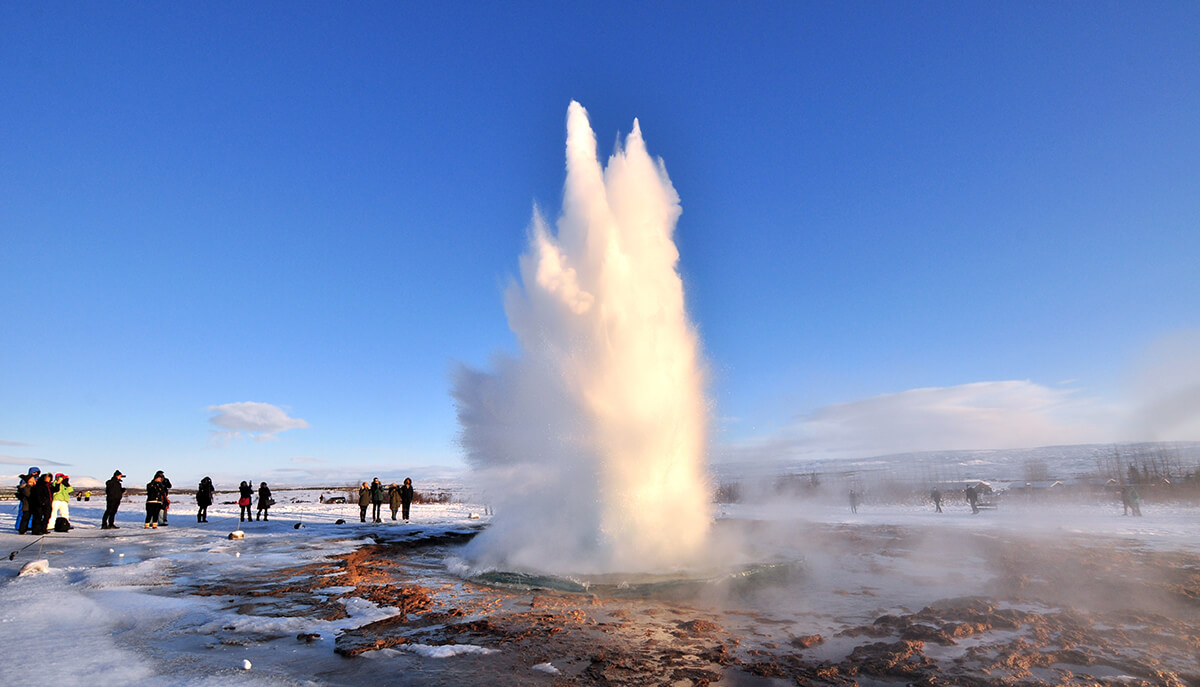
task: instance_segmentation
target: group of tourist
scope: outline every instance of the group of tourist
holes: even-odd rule
[[[70,529],[69,501],[74,490],[66,474],[43,473],[38,467],[31,467],[20,479],[17,490],[18,502],[17,532],[44,535],[50,530],[65,531]],[[389,504],[393,521],[397,519],[397,511],[401,511],[404,522],[408,522],[414,492],[411,479],[407,477],[401,486],[393,483],[385,489],[378,477],[371,483],[363,482],[359,492],[360,520],[365,523],[368,508],[373,506],[373,522],[382,523],[381,508],[386,499]],[[173,484],[160,469],[145,487],[146,496],[144,529],[156,529],[160,526],[167,526],[171,500],[169,495]],[[239,521],[269,521],[269,508],[275,503],[267,482],[261,482],[257,490],[257,512],[252,514],[255,492],[252,482],[242,481],[239,486]],[[105,484],[106,508],[102,517],[101,529],[117,529],[115,517],[126,491],[122,481],[126,476],[117,469]],[[207,523],[208,507],[212,505],[216,489],[210,477],[205,476],[198,485],[196,493],[198,523]]]
[[[414,495],[411,478],[406,478],[400,486],[395,483],[391,484],[385,489],[379,478],[375,477],[371,483],[363,482],[359,490],[360,522],[366,522],[368,507],[372,508],[372,518],[375,523],[382,523],[381,510],[385,497],[390,506],[392,520],[397,520],[397,511],[402,511],[402,518],[405,523],[409,521],[410,508]]]
[[[58,531],[71,530],[69,502],[74,489],[70,484],[68,475],[44,473],[38,467],[30,467],[26,474],[20,475],[17,490],[18,502],[17,529],[20,534],[29,533],[42,536],[52,529]],[[146,503],[145,529],[156,529],[160,526],[167,526],[171,502],[170,491],[172,483],[160,469],[145,487]],[[126,491],[122,481],[126,476],[117,469],[105,484],[106,508],[102,517],[100,529],[117,529],[115,517]],[[274,504],[269,487],[262,481],[258,490],[258,512],[256,517],[251,517],[252,488],[244,480],[240,486],[241,521],[259,519],[267,521],[270,506]],[[213,502],[213,496],[216,490],[210,477],[205,476],[199,483],[196,494],[198,523],[207,523],[207,509]]]
[[[24,474],[19,476],[20,483],[16,489],[19,502],[17,522],[17,529],[20,534],[30,533],[37,535],[45,535],[51,527],[57,531],[66,531],[70,529],[69,501],[74,489],[70,485],[69,476],[63,473],[42,473],[38,467],[32,467]]]

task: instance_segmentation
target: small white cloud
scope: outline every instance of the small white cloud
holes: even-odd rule
[[[28,447],[32,445],[24,442],[6,440],[0,439],[0,446]]]
[[[308,422],[302,419],[289,417],[286,411],[279,407],[268,403],[252,402],[239,402],[213,406],[208,409],[215,413],[208,421],[222,430],[213,432],[215,440],[223,443],[240,436],[244,433],[258,441],[274,440],[276,434],[290,429],[305,428],[310,426]]]

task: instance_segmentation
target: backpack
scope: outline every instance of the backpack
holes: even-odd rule
[[[67,519],[60,516],[61,517],[57,517],[54,526],[54,532],[65,532],[69,531],[70,527],[69,521]]]

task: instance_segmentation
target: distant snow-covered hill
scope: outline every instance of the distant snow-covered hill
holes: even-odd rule
[[[715,476],[722,483],[786,475],[815,475],[822,479],[886,479],[924,483],[980,480],[989,482],[1008,483],[1043,480],[1075,480],[1126,471],[1131,464],[1139,470],[1153,468],[1166,472],[1177,478],[1200,469],[1200,442],[1149,442],[1132,444],[1094,444],[994,450],[961,450],[895,454],[859,459],[826,459],[753,463],[725,463],[712,466]]]

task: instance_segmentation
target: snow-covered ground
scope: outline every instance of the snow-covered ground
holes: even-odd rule
[[[348,615],[333,619],[283,613],[259,614],[235,597],[197,595],[195,591],[352,551],[372,541],[464,531],[489,522],[482,506],[462,504],[414,505],[411,524],[393,522],[385,506],[384,524],[360,523],[356,504],[317,504],[317,491],[278,491],[269,522],[239,523],[231,495],[219,494],[207,524],[197,524],[190,495],[175,499],[168,528],[144,530],[141,500],[127,500],[118,515],[119,530],[98,530],[103,501],[71,502],[74,531],[38,538],[13,533],[14,511],[7,503],[0,513],[0,548],[15,555],[0,574],[0,640],[39,660],[63,685],[206,685],[421,684],[423,675],[437,683],[434,663],[471,662],[480,684],[515,682],[493,679],[487,667],[507,650],[464,641],[406,644],[345,659],[333,652],[334,638],[343,631],[396,615],[398,610],[355,597],[340,599]],[[1119,504],[1009,503],[974,516],[960,503],[947,504],[945,513],[933,514],[932,506],[863,504],[852,514],[848,506],[778,502],[718,506],[713,561],[746,570],[765,562],[801,566],[804,574],[781,589],[712,602],[726,611],[727,629],[740,636],[743,648],[775,646],[817,632],[830,638],[808,654],[836,663],[862,642],[837,633],[857,623],[869,624],[881,613],[912,613],[936,599],[979,593],[995,562],[961,547],[1029,540],[1052,550],[1057,542],[1109,542],[1117,547],[1200,554],[1200,509],[1147,503],[1140,518],[1122,516]],[[549,656],[526,664],[521,684],[550,684],[570,657]],[[409,572],[433,588],[452,578],[450,555],[413,565]],[[48,573],[18,577],[21,566],[38,558],[49,561]],[[775,684],[733,675],[717,684]],[[243,529],[245,540],[229,540],[230,531]],[[296,640],[305,634],[318,636],[313,644]],[[340,588],[330,586],[318,592],[335,595]],[[944,656],[963,648],[941,648]]]
[[[340,630],[397,614],[356,597],[345,600],[349,617],[337,620],[246,615],[229,608],[225,599],[187,594],[181,590],[230,580],[354,550],[374,534],[439,530],[482,521],[474,519],[483,510],[460,504],[413,505],[409,524],[393,520],[385,503],[383,524],[360,523],[358,505],[317,503],[318,491],[277,491],[269,522],[239,522],[236,505],[220,504],[235,497],[218,493],[216,505],[209,508],[207,524],[197,524],[195,503],[189,495],[174,496],[168,528],[143,530],[144,511],[141,499],[126,499],[117,515],[118,530],[98,529],[105,501],[71,502],[73,530],[40,538],[14,533],[15,503],[7,502],[0,513],[0,546],[5,554],[16,552],[0,578],[0,639],[62,677],[61,684],[112,685],[245,685],[326,684],[310,677],[329,667],[296,658],[302,648],[293,638],[284,647],[272,642],[218,643],[211,638],[216,628],[253,637],[315,633],[329,639]],[[49,573],[18,577],[21,566],[36,559],[49,560]],[[325,650],[317,661],[338,668],[345,660]],[[430,656],[451,656],[454,650],[429,648]],[[244,540],[229,540],[228,535],[239,528],[246,533]]]

